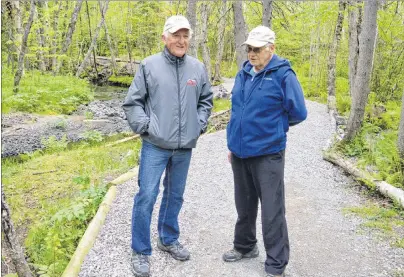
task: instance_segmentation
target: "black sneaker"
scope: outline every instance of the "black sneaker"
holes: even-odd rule
[[[177,260],[184,261],[189,260],[190,258],[190,254],[188,250],[180,243],[177,241],[170,245],[164,245],[159,238],[157,245],[160,250],[170,253],[173,258]]]
[[[259,253],[258,247],[255,245],[253,249],[249,252],[245,254],[240,253],[240,252],[233,248],[233,249],[223,254],[223,260],[226,262],[233,262],[238,261],[244,258],[254,258],[258,257]]]
[[[283,273],[279,275],[275,275],[273,274],[267,273],[266,277],[285,277],[285,274]]]
[[[149,277],[150,271],[150,266],[149,262],[148,257],[147,255],[140,254],[133,252],[132,253],[131,263],[131,267],[133,274],[137,277]]]

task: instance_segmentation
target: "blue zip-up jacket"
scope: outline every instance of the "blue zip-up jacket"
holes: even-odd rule
[[[249,61],[244,62],[243,69],[238,72],[232,92],[232,104],[231,117],[227,129],[227,137],[228,147],[231,152],[238,157],[245,158],[258,156],[275,153],[285,149],[287,139],[286,134],[290,126],[296,125],[306,119],[307,115],[302,88],[301,87],[294,72],[291,68],[289,61],[274,54],[267,66],[253,77],[250,73],[252,66]]]

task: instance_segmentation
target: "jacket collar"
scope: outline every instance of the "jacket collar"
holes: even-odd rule
[[[176,64],[178,60],[178,64],[181,65],[185,62],[187,54],[186,54],[182,57],[178,57],[171,54],[166,46],[164,49],[162,53],[163,55],[169,63],[174,64]]]

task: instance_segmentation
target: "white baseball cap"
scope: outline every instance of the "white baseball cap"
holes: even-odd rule
[[[191,27],[189,22],[186,17],[179,15],[175,15],[177,16],[172,16],[167,19],[164,26],[164,32],[168,31],[170,33],[174,33],[181,29],[186,29],[191,30]]]
[[[250,31],[250,32],[247,39],[243,44],[244,45],[249,45],[255,47],[261,47],[269,43],[274,44],[275,42],[275,34],[272,30],[265,26],[259,26]]]

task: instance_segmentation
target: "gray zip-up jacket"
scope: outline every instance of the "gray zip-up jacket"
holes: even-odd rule
[[[194,148],[200,134],[206,130],[213,103],[213,95],[205,67],[201,62],[191,56],[185,55],[181,58],[171,55],[166,47],[163,52],[148,57],[142,61],[131,85],[124,103],[123,108],[130,126],[135,133],[141,134],[143,139],[161,148],[171,149]]]

